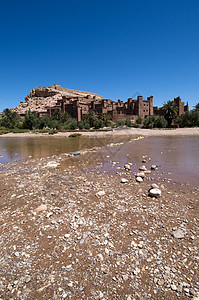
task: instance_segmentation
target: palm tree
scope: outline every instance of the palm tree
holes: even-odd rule
[[[166,104],[165,102],[162,108],[163,115],[167,121],[168,123],[168,127],[170,127],[173,121],[177,118],[178,114],[178,109],[174,101],[170,101],[170,99]]]
[[[199,111],[199,103],[197,103],[194,108],[194,111]]]
[[[105,126],[109,125],[108,124],[108,122],[111,118],[111,115],[106,113],[107,114],[103,114],[102,116],[102,120],[105,122]]]
[[[97,116],[94,111],[89,111],[85,116],[85,118],[89,123],[92,128],[94,126],[94,122],[97,120]]]

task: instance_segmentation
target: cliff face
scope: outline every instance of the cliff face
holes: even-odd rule
[[[37,87],[31,91],[30,92],[25,98],[25,102],[24,103],[21,101],[19,106],[16,107],[12,109],[22,115],[26,113],[29,109],[33,112],[45,112],[47,111],[47,107],[52,107],[56,105],[57,101],[57,100],[76,97],[84,97],[91,96],[91,98],[95,97],[97,101],[98,100],[103,99],[103,97],[94,93],[75,90],[64,88],[57,84],[53,85],[55,86],[41,87]]]

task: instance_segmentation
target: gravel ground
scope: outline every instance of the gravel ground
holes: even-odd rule
[[[6,164],[0,174],[0,198],[0,235],[0,299],[160,299],[199,299],[198,264],[198,211],[199,191],[196,187],[176,185],[174,181],[158,176],[158,168],[146,175],[143,182],[138,183],[135,176],[126,168],[118,172],[115,161],[115,175],[110,175],[99,171],[100,161],[95,161],[93,165],[88,168],[83,158],[78,164],[73,163],[77,157],[64,155]],[[159,198],[149,196],[148,191],[154,182],[162,192]],[[144,164],[149,171],[153,163],[146,158]],[[81,153],[82,158],[87,154]],[[144,162],[140,161],[140,167]]]

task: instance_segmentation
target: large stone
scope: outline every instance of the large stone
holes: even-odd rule
[[[161,190],[157,188],[153,188],[149,190],[149,195],[153,197],[157,197],[156,198],[161,196]]]

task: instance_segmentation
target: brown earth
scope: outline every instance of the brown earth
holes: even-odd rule
[[[88,157],[93,153],[89,151],[80,158],[64,155],[6,164],[0,175],[1,200],[0,204],[1,246],[0,293],[1,299],[140,299],[182,299],[193,298],[197,299],[199,290],[198,277],[198,189],[187,185],[178,186],[172,180],[162,179],[158,170],[154,171],[157,177],[149,174],[141,184],[137,183],[134,176],[125,170],[115,171],[115,175],[108,175],[98,170],[101,163],[100,159],[96,158],[91,165],[87,165]],[[161,198],[153,198],[148,196],[148,191],[152,183],[157,183],[162,192]],[[177,229],[181,229],[183,237],[178,239],[173,236]],[[121,178],[126,178],[129,182],[121,184]],[[146,163],[148,170],[154,162]]]

